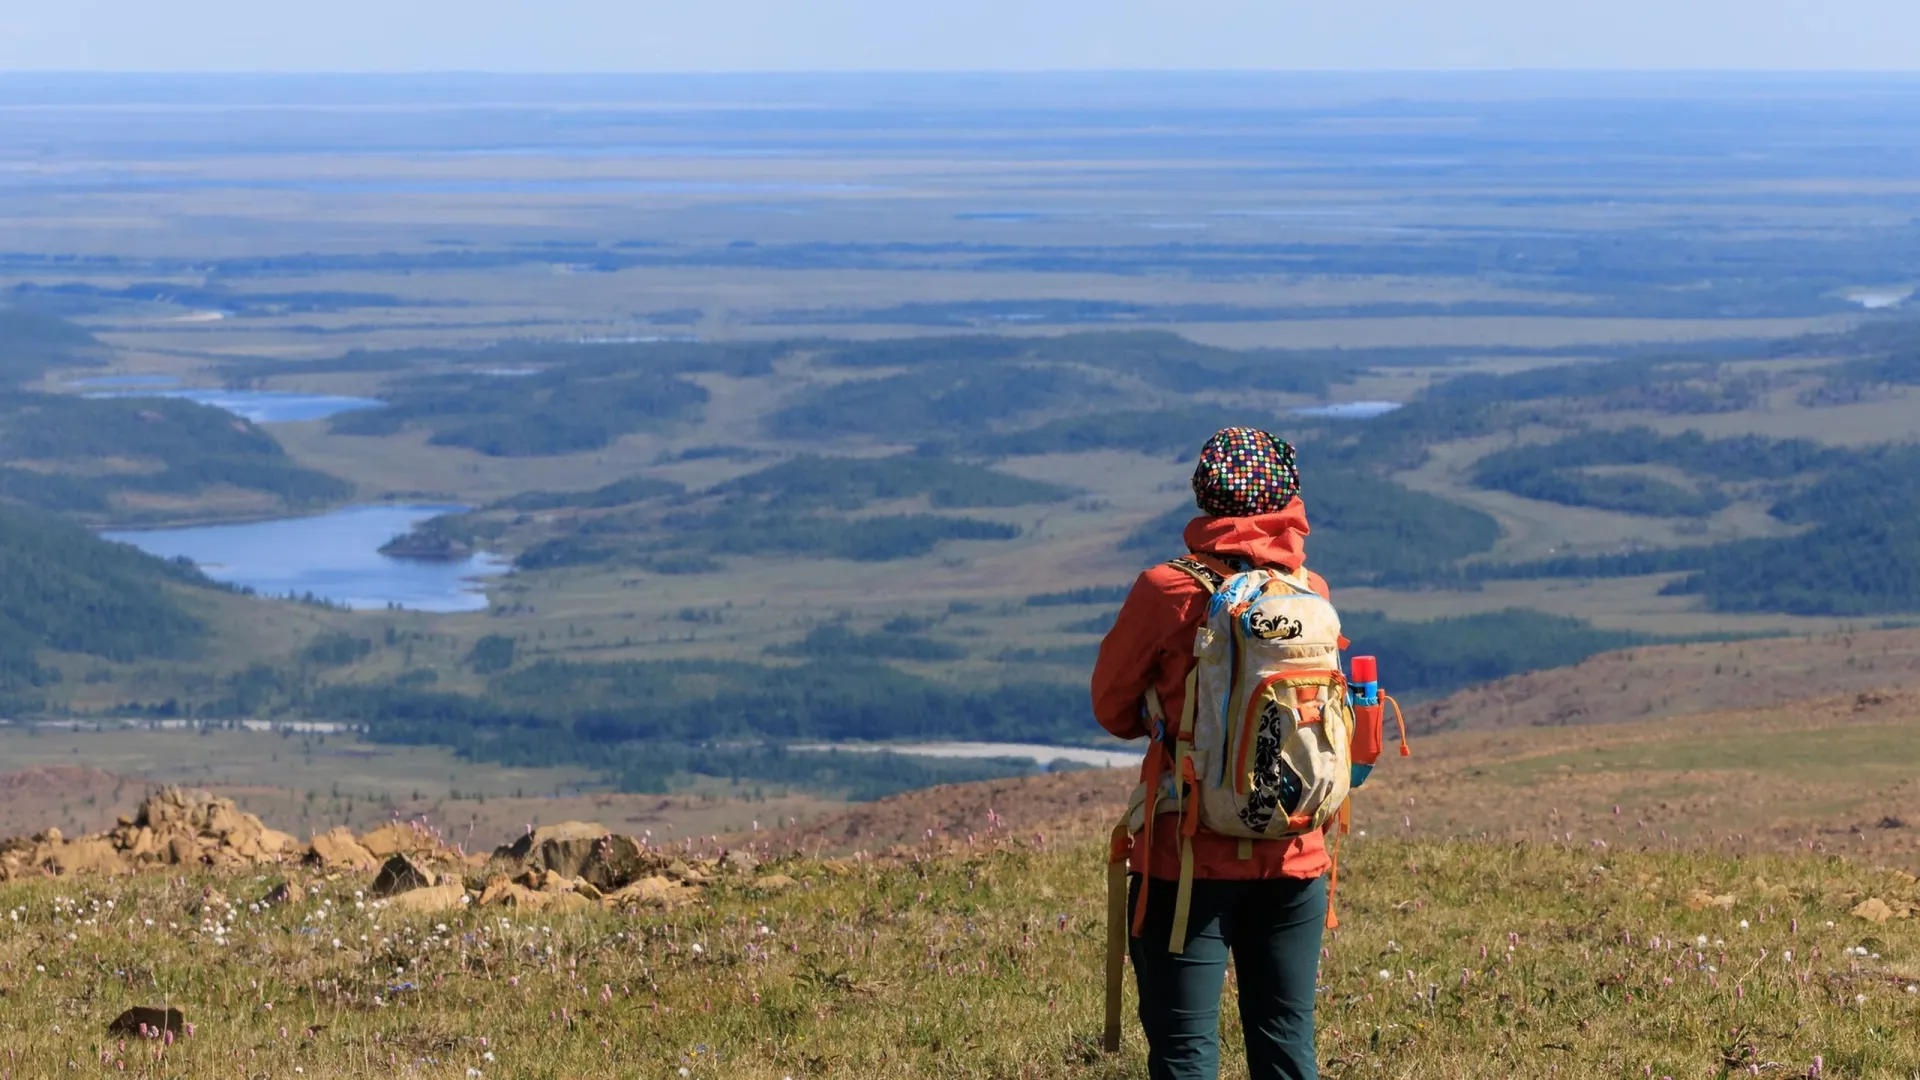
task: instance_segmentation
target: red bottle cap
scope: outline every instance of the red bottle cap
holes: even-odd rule
[[[1377,658],[1373,656],[1356,656],[1351,659],[1351,680],[1356,683],[1372,683],[1378,681],[1377,666]]]

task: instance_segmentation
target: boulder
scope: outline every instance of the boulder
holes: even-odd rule
[[[202,862],[200,845],[193,838],[186,835],[175,835],[168,838],[161,856],[161,861],[174,866],[198,864]]]
[[[458,880],[441,884],[417,888],[393,896],[387,902],[388,909],[394,911],[417,913],[441,912],[460,908],[467,899],[465,887]]]
[[[67,843],[48,845],[38,862],[61,875],[84,874],[116,874],[128,871],[127,865],[109,841],[102,838],[86,838]]]
[[[398,822],[391,822],[359,836],[358,843],[377,859],[384,859],[395,854],[438,855],[444,847],[434,835],[419,827]]]
[[[633,882],[607,895],[603,901],[610,907],[640,906],[659,907],[669,907],[691,901],[699,891],[662,875],[654,875]]]
[[[524,868],[554,871],[569,879],[582,879],[604,892],[613,891],[638,878],[657,872],[664,862],[660,856],[648,852],[639,840],[631,836],[611,834],[598,823],[568,822],[539,828],[496,850],[493,858]]]
[[[179,1008],[167,1007],[135,1006],[125,1010],[107,1025],[108,1032],[116,1035],[157,1038],[165,1034],[181,1035],[185,1029],[184,1013]]]
[[[1685,905],[1688,909],[1697,911],[1712,908],[1731,910],[1736,902],[1736,898],[1732,893],[1715,895],[1703,889],[1696,889],[1686,898]]]
[[[161,857],[161,843],[151,828],[144,826],[136,826],[129,819],[123,818],[122,822],[127,827],[130,840],[123,853],[129,858],[138,861],[150,861]]]
[[[292,835],[263,826],[258,832],[249,834],[246,842],[234,844],[235,851],[245,857],[254,861],[276,860],[293,852],[299,844]]]
[[[505,875],[495,875],[481,892],[479,904],[483,906],[505,906],[523,910],[538,910],[546,904],[549,896],[508,879]]]
[[[378,861],[371,852],[357,842],[351,831],[343,826],[337,826],[327,832],[314,836],[309,845],[304,861],[311,865],[332,869],[359,869],[375,866]]]
[[[394,854],[387,859],[367,890],[374,898],[384,898],[432,887],[439,883],[439,877],[433,870],[407,854]]]
[[[584,880],[604,891],[616,889],[631,881],[656,871],[660,862],[659,857],[648,852],[637,839],[631,836],[615,834],[604,837],[595,847],[585,862],[573,876]]]
[[[591,856],[595,845],[610,833],[605,827],[597,823],[571,821],[537,828],[496,850],[495,857],[526,867],[558,870],[570,877],[576,876]]]
[[[513,883],[534,892],[545,894],[554,894],[576,891],[579,885],[585,884],[583,879],[569,878],[556,871],[536,868],[528,870],[513,878]]]

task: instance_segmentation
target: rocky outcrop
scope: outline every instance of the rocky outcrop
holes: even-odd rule
[[[467,881],[477,862],[442,844],[436,832],[416,824],[390,823],[357,837],[344,826],[316,835],[304,847],[237,808],[232,800],[169,787],[150,796],[137,812],[106,833],[70,840],[53,828],[31,837],[0,841],[0,878],[22,874],[112,874],[191,867],[240,869],[295,859],[330,878],[349,873],[371,873],[364,890],[369,900],[392,911],[428,913],[454,910],[471,903],[556,914],[595,906],[611,909],[666,908],[695,902],[716,882],[728,881],[768,891],[796,888],[800,883],[784,874],[763,874],[751,852],[736,849],[711,858],[685,857],[651,848],[632,836],[613,834],[597,823],[569,822],[532,829],[485,860],[486,876]],[[260,903],[292,903],[299,890],[282,882]],[[204,903],[226,905],[224,896],[208,887]]]
[[[148,797],[133,817],[124,817],[108,832],[68,841],[56,830],[0,845],[0,874],[38,871],[59,874],[119,873],[148,867],[241,866],[275,862],[295,849],[293,837],[264,826],[258,818],[239,809],[233,801],[204,792],[168,787]]]
[[[292,836],[266,827],[258,817],[240,810],[232,800],[202,792],[168,787],[148,797],[132,819],[124,819],[106,836],[125,857],[134,862],[162,862],[172,866],[199,863],[214,865],[273,862],[294,850],[295,842]]]

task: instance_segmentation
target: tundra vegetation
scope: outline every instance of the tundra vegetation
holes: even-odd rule
[[[369,874],[169,874],[110,879],[18,880],[0,885],[0,944],[10,1005],[0,1017],[9,1070],[21,1080],[95,1070],[153,1076],[202,1075],[627,1077],[978,1076],[1084,1078],[1137,1076],[1144,1047],[1131,1025],[1118,1058],[1101,1053],[1103,904],[1098,843],[997,837],[963,850],[826,861],[794,856],[761,867],[781,888],[742,878],[709,885],[700,903],[661,910],[548,912],[472,903],[439,913],[409,914],[368,898]],[[1349,843],[1338,902],[1343,926],[1328,936],[1320,1009],[1322,1069],[1329,1076],[1407,1075],[1475,1077],[1570,1075],[1908,1077],[1920,1069],[1915,920],[1872,922],[1849,913],[1867,899],[1913,895],[1913,881],[1842,860],[1598,849],[1581,838],[1520,846],[1370,838]],[[107,1023],[134,1004],[182,1010],[183,1030],[156,1038],[108,1033]],[[1223,1006],[1229,1071],[1239,1065],[1232,982]]]

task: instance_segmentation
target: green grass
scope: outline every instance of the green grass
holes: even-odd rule
[[[13,1078],[105,1071],[154,1076],[364,1076],[665,1077],[995,1077],[1119,1078],[1143,1075],[1144,1045],[1132,1024],[1118,1059],[1100,1054],[1102,874],[1096,846],[1009,846],[889,865],[786,863],[802,888],[771,894],[744,883],[716,886],[707,904],[671,912],[540,917],[494,908],[406,918],[358,907],[359,878],[301,880],[295,903],[257,913],[247,905],[271,886],[270,877],[153,876],[112,882],[33,880],[1,885],[0,942],[0,1037]],[[1839,860],[1727,859],[1703,855],[1355,839],[1339,893],[1343,929],[1329,937],[1319,1026],[1323,1073],[1330,1077],[1696,1077],[1805,1074],[1818,1054],[1829,1078],[1920,1076],[1920,996],[1906,991],[1920,974],[1920,927],[1910,921],[1874,926],[1845,914],[1860,893],[1893,898],[1912,883]],[[170,1047],[106,1036],[105,1022],[132,1003],[178,1005],[196,1030]],[[1695,889],[1735,896],[1733,909],[1689,910],[1682,901]],[[1230,1018],[1226,1076],[1242,1069]],[[231,913],[206,899],[216,889],[235,902]]]

